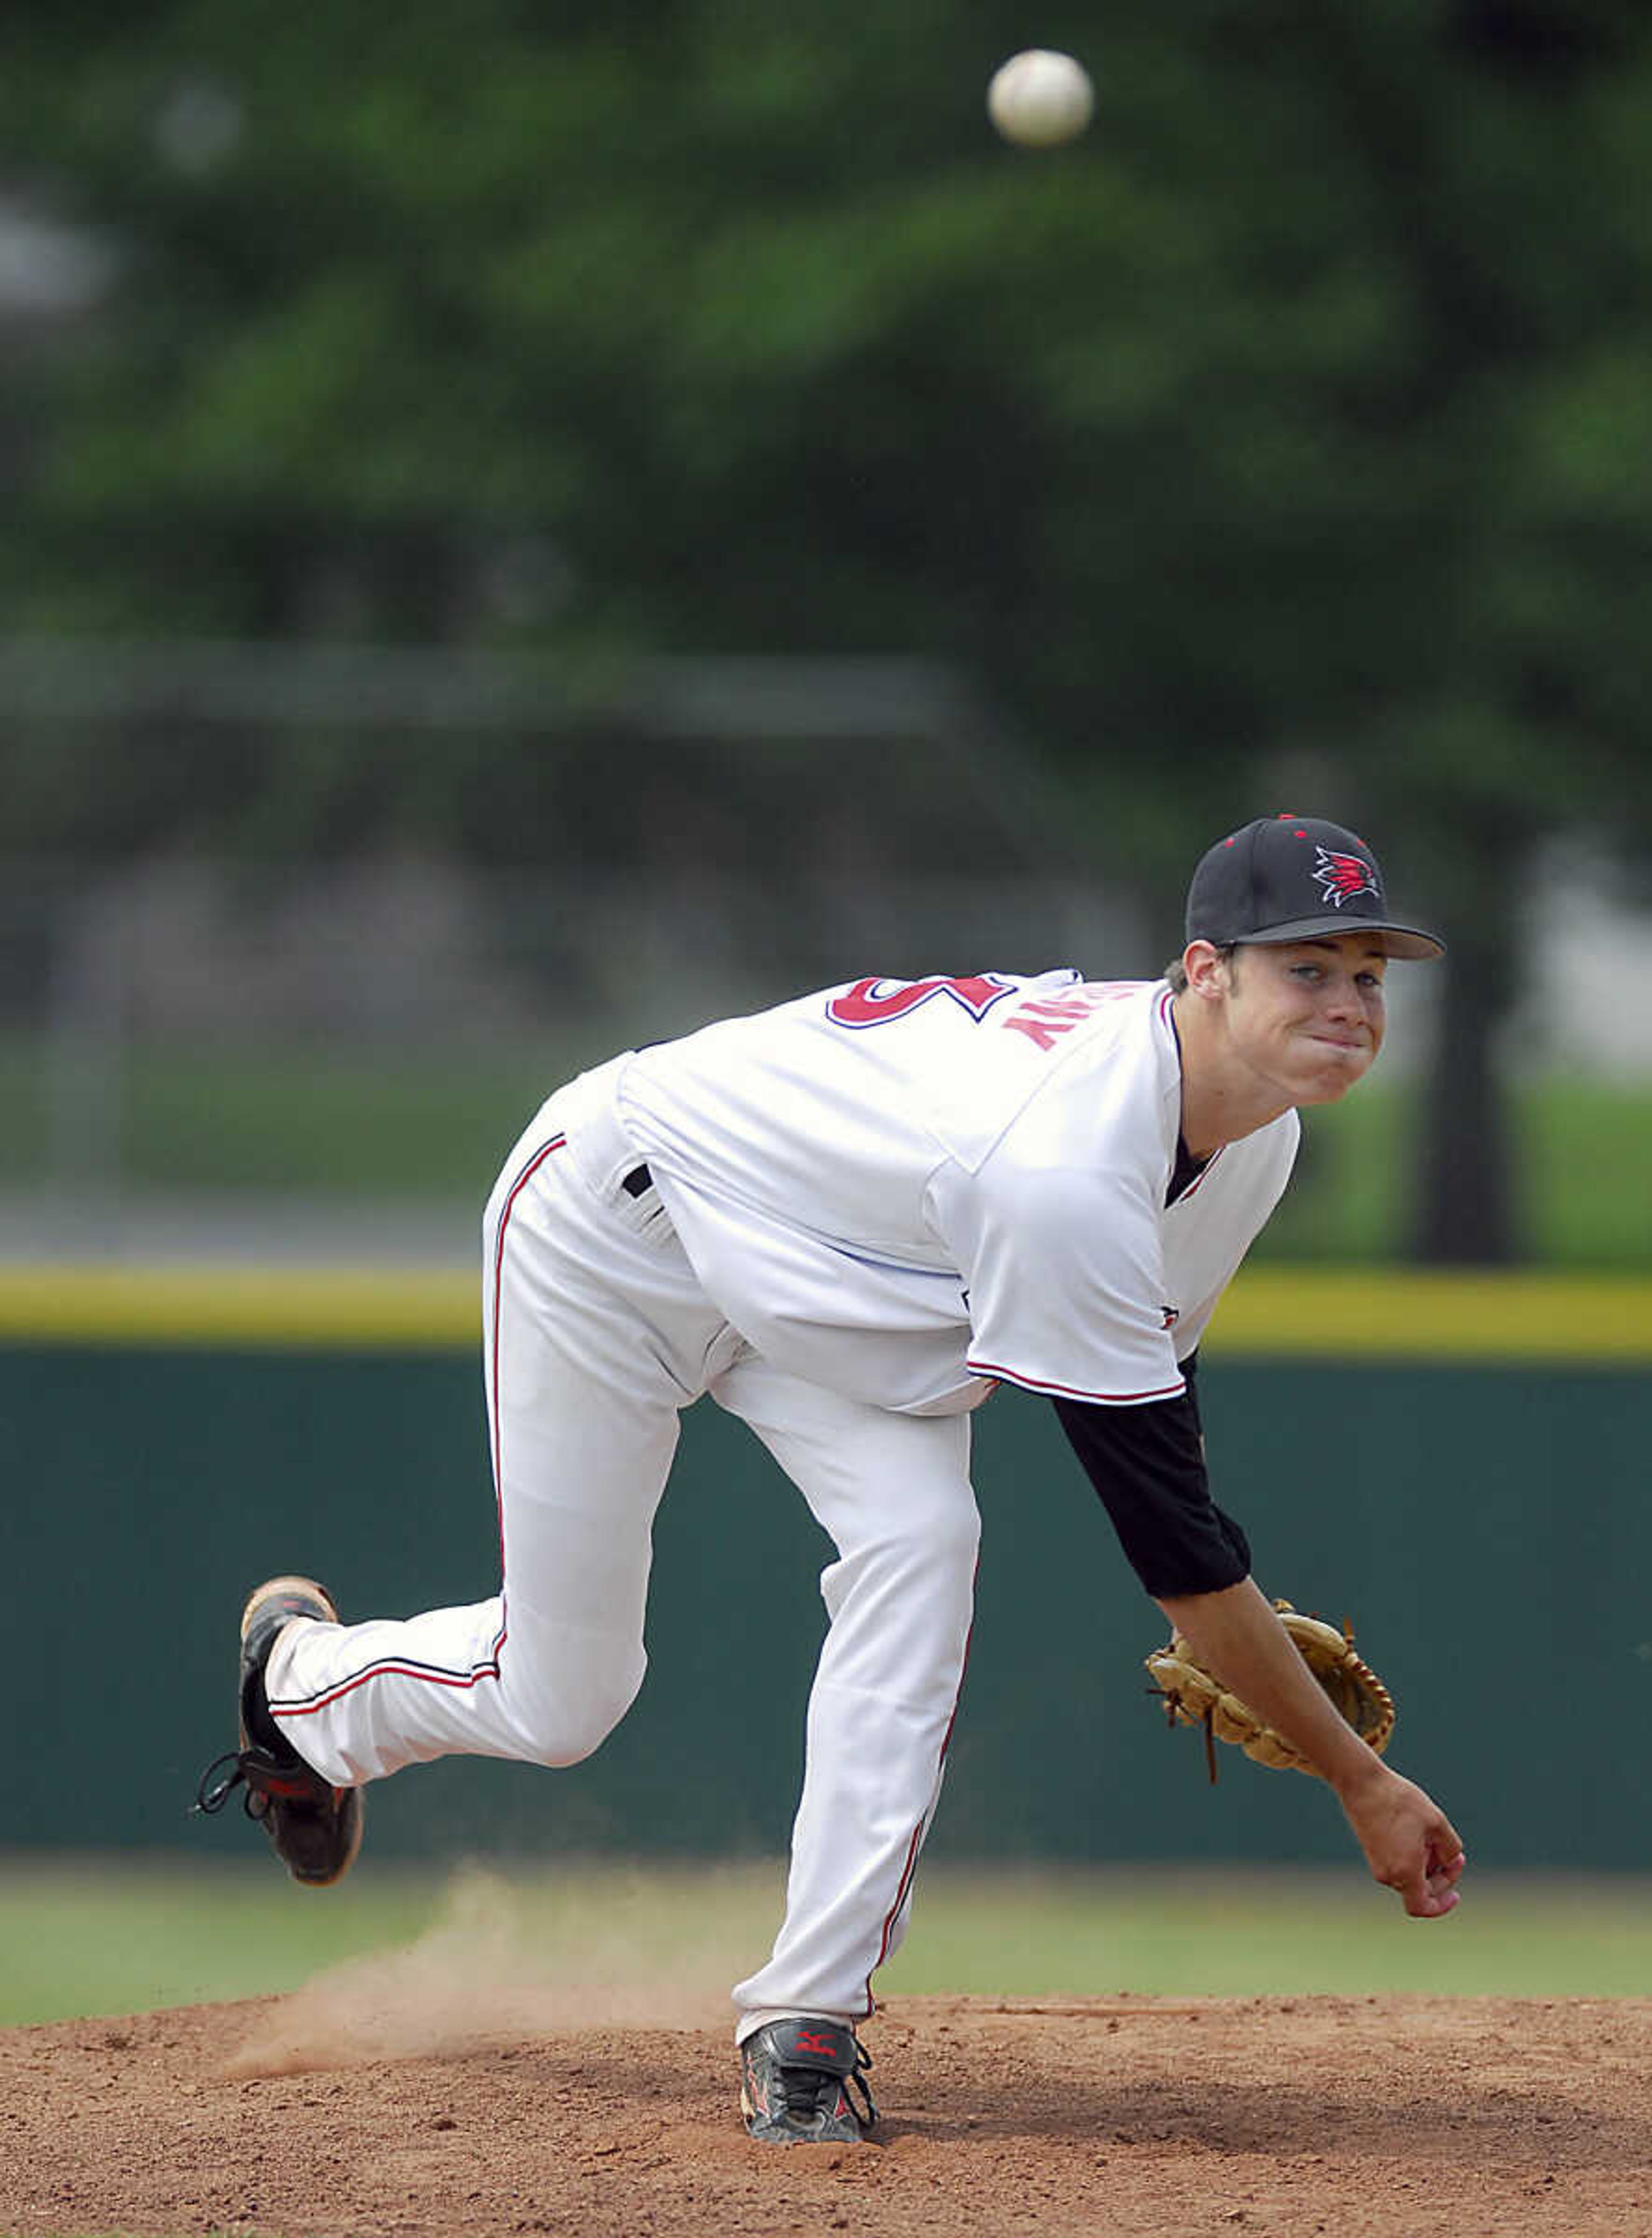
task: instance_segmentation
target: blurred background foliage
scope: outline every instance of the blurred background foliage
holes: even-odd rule
[[[812,874],[847,889],[919,861],[984,894],[995,877],[1094,880],[1139,930],[1140,953],[1076,957],[1094,974],[1157,969],[1193,855],[1232,823],[1290,802],[1369,831],[1405,904],[1450,936],[1425,1073],[1404,1130],[1378,1108],[1353,1144],[1380,1196],[1397,1162],[1413,1177],[1354,1238],[1357,1248],[1490,1262],[1543,1248],[1522,1140],[1557,1122],[1521,1108],[1509,1033],[1537,962],[1530,894],[1560,841],[1643,894],[1652,824],[1645,724],[1652,508],[1652,17],[1620,0],[1194,0],[1165,10],[874,0],[655,0],[291,10],[21,3],[0,23],[0,202],[56,258],[57,291],[0,318],[3,847],[18,864],[124,864],[190,853],[251,865],[411,854],[531,882],[610,862],[657,894],[690,859],[766,879],[776,923]],[[671,661],[775,656],[898,659],[961,683],[956,741],[930,710],[903,790],[823,738],[761,794],[730,781],[729,742],[663,754],[637,680]],[[471,713],[444,727],[200,712],[202,645],[405,649],[404,698],[469,674]],[[1079,52],[1097,79],[1097,122],[1076,148],[1033,156],[997,142],[982,112],[992,68],[1032,40]],[[134,642],[156,646],[173,684],[67,719],[41,675],[111,674]],[[986,709],[998,748],[987,776],[965,732]],[[762,948],[761,913],[737,894],[730,917]],[[953,955],[948,969],[1058,959]]]

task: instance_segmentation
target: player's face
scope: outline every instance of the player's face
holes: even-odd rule
[[[1384,982],[1388,959],[1369,935],[1348,934],[1281,945],[1246,944],[1230,964],[1226,1009],[1232,1053],[1265,1084],[1298,1107],[1337,1101],[1368,1070],[1380,1049],[1385,1028]]]

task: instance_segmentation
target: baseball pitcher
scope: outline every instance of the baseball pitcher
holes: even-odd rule
[[[917,1863],[940,1791],[970,1631],[979,1523],[970,1479],[970,1413],[1001,1382],[1047,1397],[1179,1647],[1332,1788],[1372,1873],[1423,1918],[1454,1907],[1464,1850],[1444,1814],[1339,1716],[1251,1575],[1245,1533],[1211,1498],[1195,1394],[1196,1351],[1218,1301],[1286,1184],[1298,1139],[1298,1109],[1339,1101],[1379,1053],[1389,962],[1437,957],[1440,942],[1391,916],[1372,851],[1339,825],[1291,815],[1253,821],[1208,851],[1191,882],[1184,953],[1159,982],[1088,982],[1072,970],[890,980],[869,976],[612,1060],[552,1095],[512,1150],[484,1218],[484,1365],[503,1572],[496,1596],[402,1620],[346,1623],[320,1585],[287,1576],[257,1588],[241,1619],[238,1749],[202,1782],[202,1805],[217,1809],[237,1787],[298,1880],[336,1881],[360,1846],[365,1784],[451,1751],[570,1765],[598,1748],[640,1688],[652,1520],[670,1473],[682,1409],[706,1395],[747,1422],[796,1486],[836,1550],[821,1580],[829,1624],[813,1682],[783,1920],[769,1958],[733,1990],[744,2119],[762,2142],[853,2141],[875,2120],[856,2026],[873,2012],[873,1976],[905,1933]]]

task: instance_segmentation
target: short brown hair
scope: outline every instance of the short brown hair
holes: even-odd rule
[[[1179,995],[1186,991],[1188,983],[1182,956],[1179,954],[1166,964],[1161,976],[1169,983],[1173,993]],[[1218,952],[1231,966],[1240,943],[1232,943],[1219,946]]]

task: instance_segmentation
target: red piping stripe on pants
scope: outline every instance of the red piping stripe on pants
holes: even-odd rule
[[[915,1827],[907,1851],[894,1903],[884,1919],[877,1957],[867,1976],[863,2018],[869,2018],[876,2009],[871,1985],[873,1976],[887,1957],[894,1927],[909,1894],[924,1831],[935,1807],[933,1797],[929,1806]],[[973,1636],[973,1618],[966,1639],[958,1685],[937,1758],[937,1790],[944,1766],[958,1712]]]
[[[505,1558],[500,1446],[499,1374],[503,1260],[509,1221],[518,1196],[549,1156],[566,1147],[566,1136],[558,1135],[536,1150],[512,1182],[502,1210],[494,1255],[492,1328],[488,1367],[492,1434],[491,1458],[499,1516],[501,1587],[501,1626],[492,1643],[488,1659],[464,1673],[391,1659],[373,1664],[310,1701],[271,1711],[277,1719],[297,1718],[320,1712],[371,1679],[383,1676],[396,1676],[465,1690],[482,1680],[499,1678],[500,1653],[508,1634],[508,1619],[505,1611]]]

